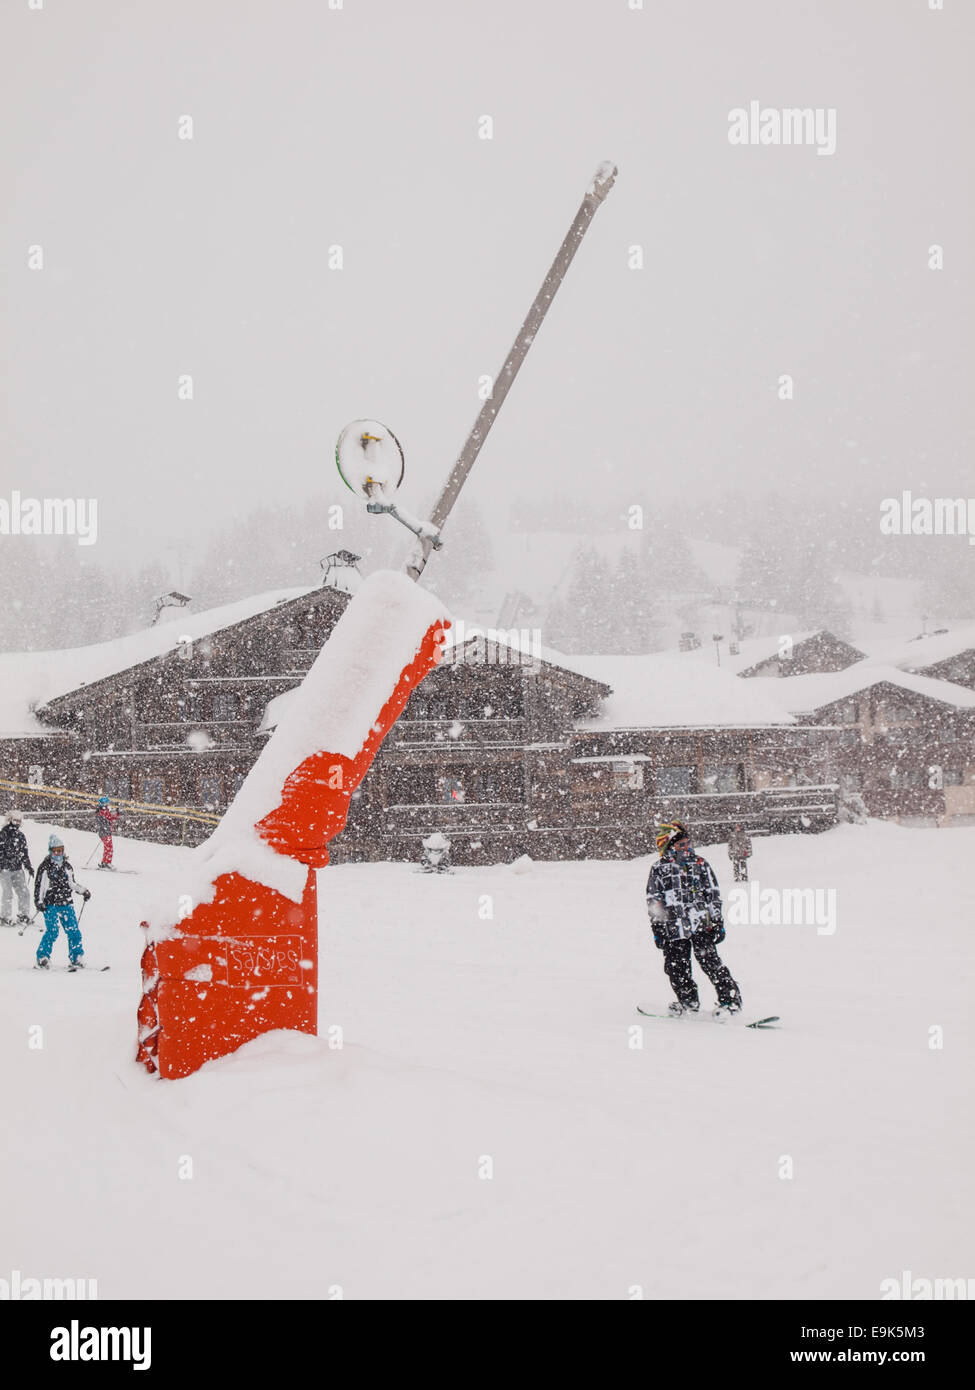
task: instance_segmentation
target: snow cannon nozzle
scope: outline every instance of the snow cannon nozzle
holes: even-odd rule
[[[587,191],[587,196],[601,202],[606,196],[614,185],[618,172],[618,167],[613,161],[602,161],[597,168]]]

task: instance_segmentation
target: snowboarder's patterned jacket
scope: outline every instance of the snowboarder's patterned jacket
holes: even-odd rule
[[[0,829],[0,870],[6,871],[25,869],[33,873],[26,837],[22,831],[14,825],[9,824]]]
[[[37,871],[34,888],[35,907],[42,908],[71,904],[73,892],[84,892],[74,879],[72,866],[65,856],[61,865],[57,865],[49,854],[40,864]]]
[[[695,931],[715,929],[719,938],[723,938],[723,918],[720,894],[717,879],[710,865],[699,855],[693,854],[681,861],[673,852],[667,852],[651,867],[646,893],[655,942],[660,948],[668,941],[690,937]]]

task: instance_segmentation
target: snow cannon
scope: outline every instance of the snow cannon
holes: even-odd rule
[[[401,445],[395,435],[385,426],[374,420],[354,420],[341,431],[336,446],[335,455],[338,471],[345,485],[368,501],[383,500],[387,502],[399,487],[405,474],[405,459]]]
[[[349,603],[213,835],[193,853],[191,864],[141,925],[145,933],[137,1058],[149,1071],[165,1078],[181,1078],[266,1031],[281,1028],[316,1034],[318,902],[316,871],[328,863],[328,844],[345,826],[351,798],[412,692],[442,658],[448,620],[438,599],[403,575],[386,571],[370,576]]]

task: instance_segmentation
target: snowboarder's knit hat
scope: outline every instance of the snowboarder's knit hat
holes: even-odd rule
[[[64,848],[64,841],[56,834],[50,834],[48,847],[50,851],[56,848]]]
[[[655,841],[658,853],[663,855],[673,842],[682,838],[689,837],[689,833],[684,823],[679,820],[662,823],[655,834]]]

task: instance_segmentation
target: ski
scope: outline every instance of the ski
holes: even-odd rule
[[[756,1029],[767,1029],[773,1027],[781,1021],[780,1016],[772,1015],[743,1024],[744,1027]],[[661,1019],[674,1019],[689,1016],[685,1014],[677,1015],[666,1013],[661,1013],[647,1009],[637,1004],[637,1012],[643,1016]],[[714,1022],[729,1021],[729,1019],[723,1020],[715,1019],[711,1013],[690,1013],[690,1017],[710,1017]]]
[[[51,967],[53,966],[42,967],[36,964],[32,968],[43,973],[83,973],[86,971],[89,973],[103,973],[111,969],[110,965],[105,965],[100,967],[92,966],[80,966],[74,965]]]

